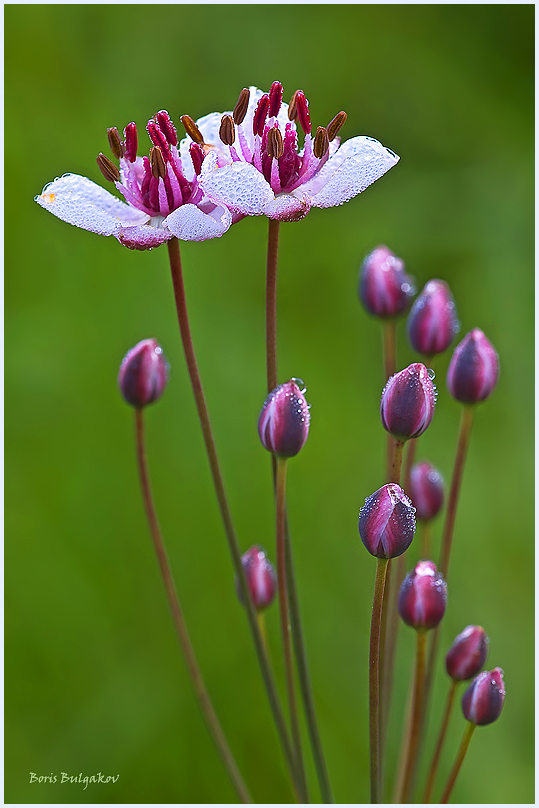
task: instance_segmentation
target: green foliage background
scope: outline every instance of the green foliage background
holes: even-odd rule
[[[533,5],[7,5],[5,11],[6,57],[6,720],[6,802],[234,802],[235,797],[198,712],[172,629],[139,497],[132,439],[132,415],[115,388],[117,368],[126,350],[145,336],[158,337],[171,364],[171,383],[162,401],[147,412],[150,461],[160,517],[195,647],[224,727],[257,802],[289,802],[291,795],[232,572],[181,352],[165,249],[139,253],[50,217],[31,200],[50,179],[70,171],[102,182],[94,157],[106,148],[106,127],[135,120],[141,129],[157,109],[194,116],[232,108],[242,87],[282,80],[287,95],[304,88],[315,124],[326,124],[340,108],[349,114],[343,137],[368,133],[399,153],[401,163],[360,197],[340,208],[312,212],[303,222],[282,226],[279,289],[280,378],[304,377],[313,410],[309,443],[289,468],[289,507],[302,610],[321,729],[337,802],[368,801],[367,656],[374,564],[357,537],[357,513],[366,496],[382,484],[385,437],[377,415],[382,378],[379,324],[364,313],[356,298],[357,271],[365,253],[384,242],[406,261],[420,288],[432,276],[451,283],[464,333],[479,325],[500,351],[501,381],[492,398],[477,411],[456,528],[443,646],[470,622],[484,625],[491,639],[489,664],[506,670],[507,702],[499,722],[476,732],[453,801],[473,803],[533,802],[533,222]],[[261,542],[273,551],[273,510],[268,457],[259,444],[255,426],[265,391],[263,306],[267,221],[253,218],[237,224],[221,239],[182,247],[192,327],[228,492],[242,547]],[[419,456],[431,459],[450,479],[460,408],[445,391],[446,355],[436,365],[439,396],[435,419],[420,445]],[[401,715],[410,676],[412,631],[401,628],[389,771],[400,740]],[[29,785],[30,774],[62,773],[120,774],[116,786]],[[439,720],[448,679],[439,667],[428,747]],[[464,725],[455,713],[442,772],[447,773]],[[399,328],[399,366],[417,360],[406,341],[404,322]],[[273,656],[279,656],[277,610],[268,614]]]

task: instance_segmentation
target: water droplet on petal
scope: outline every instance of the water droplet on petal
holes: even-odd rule
[[[436,375],[434,370],[432,368],[428,368],[427,371],[429,377],[432,382],[434,380]]]

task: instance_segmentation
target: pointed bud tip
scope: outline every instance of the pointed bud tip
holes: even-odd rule
[[[488,650],[488,638],[484,630],[481,626],[470,625],[465,628],[455,639],[445,658],[447,674],[455,681],[464,681],[478,674],[485,663]]]
[[[505,688],[502,669],[497,667],[492,670],[480,673],[469,686],[462,697],[462,708],[465,719],[476,725],[488,725],[497,719],[501,713],[505,699]]]

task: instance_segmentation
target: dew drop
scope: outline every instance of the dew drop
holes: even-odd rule
[[[432,382],[434,380],[436,375],[434,370],[432,368],[428,368],[427,371],[429,377]]]

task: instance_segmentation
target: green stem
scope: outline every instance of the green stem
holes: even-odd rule
[[[143,413],[142,409],[135,409],[135,430],[138,468],[144,504],[154,546],[173,620],[186,663],[192,686],[205,722],[241,802],[252,803],[252,799],[237,766],[214,709],[200,670],[189,635],[169,563],[154,504],[148,468],[145,446]]]
[[[415,678],[414,693],[410,733],[407,746],[408,753],[403,786],[399,803],[409,803],[411,794],[421,731],[421,720],[425,679],[425,663],[426,629],[416,629],[417,643]]]
[[[179,325],[186,362],[207,453],[214,486],[236,575],[239,581],[258,660],[276,727],[288,766],[293,778],[295,777],[294,756],[270,665],[265,653],[256,613],[249,591],[241,558],[241,553],[229,510],[202,386],[191,337],[186,302],[178,239],[173,237],[167,244]]]
[[[384,366],[385,382],[396,372],[396,319],[389,319],[384,321],[383,326],[383,340]]]
[[[442,750],[444,743],[455,696],[458,685],[458,681],[452,680],[449,691],[440,731],[432,761],[428,776],[423,802],[427,804],[431,802],[431,798],[436,776]]]
[[[388,559],[379,558],[377,561],[374,590],[371,624],[369,660],[369,726],[370,748],[370,803],[380,803],[380,772],[381,768],[380,757],[379,688],[379,667],[381,618]]]
[[[421,559],[430,559],[431,555],[431,528],[432,524],[430,520],[421,522],[422,535],[421,552]]]
[[[476,727],[476,725],[470,722],[468,722],[457,756],[441,799],[439,804],[447,803],[457,777],[464,758],[466,754],[471,738]]]
[[[278,591],[280,611],[282,640],[289,708],[294,748],[297,778],[301,786],[300,793],[303,802],[308,802],[307,788],[303,760],[295,690],[292,650],[290,619],[288,601],[285,546],[286,483],[287,460],[283,458],[277,458],[276,497],[276,544]]]

